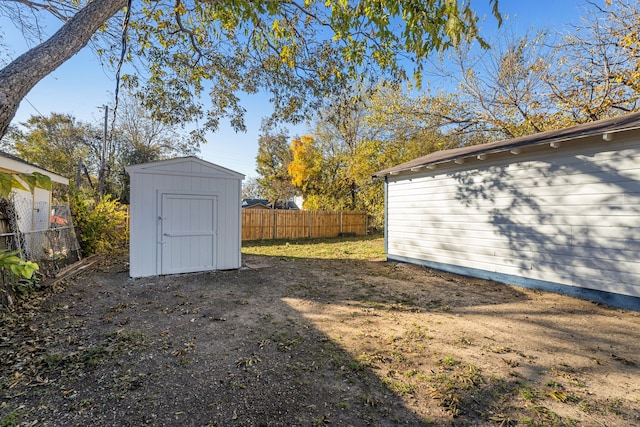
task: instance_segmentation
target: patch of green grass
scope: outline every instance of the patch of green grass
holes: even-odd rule
[[[429,339],[427,332],[429,330],[425,327],[420,325],[413,324],[411,329],[405,331],[404,335],[406,339],[420,341],[420,340]]]
[[[531,401],[535,400],[539,395],[538,391],[535,390],[532,386],[528,384],[525,384],[520,387],[519,392],[522,397],[526,400]]]
[[[624,401],[620,398],[614,398],[610,400],[609,399],[607,403],[606,409],[610,412],[617,415],[621,415],[624,413],[621,409],[623,402]]]
[[[432,378],[428,376],[421,373],[418,373],[415,377],[421,381],[425,382],[429,382],[431,379]]]
[[[365,361],[366,362],[362,362],[359,360],[352,360],[349,362],[349,366],[352,372],[357,373],[355,374],[361,373],[366,371],[366,370],[370,365]]]
[[[242,243],[242,253],[246,254],[293,258],[339,259],[350,260],[385,260],[383,237],[378,235],[349,238],[342,237],[315,239],[301,239],[289,241],[281,240],[246,241]]]
[[[342,401],[338,403],[337,407],[340,409],[345,410],[349,410],[350,408],[350,406],[348,402]]]
[[[40,357],[40,361],[46,368],[50,369],[54,369],[61,368],[65,366],[67,362],[67,358],[62,354],[57,352],[49,353],[44,354]]]
[[[435,381],[440,385],[446,390],[448,390],[456,387],[456,382],[451,376],[441,373],[434,375],[433,380]]]
[[[383,381],[388,388],[393,391],[400,394],[413,394],[415,391],[415,386],[387,378],[384,378]]]
[[[367,313],[371,312],[367,309],[379,310],[383,310],[387,308],[387,304],[375,301],[371,301],[364,299],[360,299],[360,301],[365,308],[362,309]]]
[[[290,333],[286,331],[281,331],[273,334],[270,338],[273,342],[277,343],[277,348],[279,351],[286,352],[299,345],[303,341],[303,337],[299,335]]]
[[[365,406],[374,407],[378,406],[384,403],[381,399],[375,397],[369,394],[364,394],[359,397],[361,398],[362,402]]]
[[[316,417],[313,421],[313,425],[318,426],[324,426],[331,423],[331,420],[329,416],[327,415],[322,415],[324,416]]]
[[[470,338],[464,337],[460,337],[454,341],[454,344],[459,345],[463,347],[466,347],[472,345],[472,341]]]
[[[452,375],[455,379],[459,388],[468,390],[474,388],[484,382],[484,381],[479,372],[478,367],[472,364],[465,365],[461,365],[461,369],[457,372]]]
[[[404,372],[404,376],[409,378],[415,376],[419,373],[416,369],[411,369]]]
[[[581,381],[576,379],[573,379],[569,381],[569,383],[571,386],[578,387],[583,388],[581,387],[586,387],[586,385],[585,383]]]
[[[137,330],[130,330],[120,329],[110,333],[107,337],[108,341],[105,345],[106,349],[104,350],[104,354],[115,355],[119,355],[135,349],[145,348],[149,345],[150,339],[143,333]],[[97,347],[96,351],[100,349]]]
[[[539,425],[531,418],[526,416],[520,416],[520,418],[518,420],[519,423],[526,426],[535,426]]]
[[[535,414],[539,417],[544,419],[546,423],[552,423],[553,426],[559,420],[559,416],[554,412],[543,406],[534,406],[531,408]]]
[[[16,408],[15,408],[10,411],[0,418],[0,427],[11,427],[16,426],[20,424],[21,417]]]
[[[102,359],[106,358],[109,354],[107,348],[101,345],[94,345],[96,346],[91,346],[86,349],[82,355],[82,359],[86,364],[91,365],[98,365]]]
[[[593,412],[590,402],[586,401],[587,400],[583,400],[579,402],[578,406],[579,410],[583,412],[589,414]]]
[[[445,356],[444,358],[439,360],[438,363],[439,365],[447,367],[452,367],[457,365],[461,363],[460,362],[454,359],[453,356]]]
[[[402,351],[393,351],[391,354],[391,355],[395,362],[400,363],[406,362],[407,361],[407,357],[405,355]]]
[[[362,367],[369,368],[373,366],[374,364],[374,359],[371,355],[365,354],[360,354],[356,359],[356,360]]]

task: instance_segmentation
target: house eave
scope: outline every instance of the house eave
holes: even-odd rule
[[[606,143],[615,139],[618,133],[631,131],[640,129],[640,113],[633,113],[615,118],[592,122],[558,130],[543,132],[512,139],[479,145],[459,148],[432,153],[426,156],[377,172],[371,176],[375,179],[382,179],[386,176],[415,173],[425,169],[436,169],[442,165],[452,163],[461,164],[472,158],[480,160],[485,160],[493,155],[510,151],[515,160],[522,150],[528,147],[538,147],[547,145],[551,149],[557,149],[564,143],[588,138],[599,137]]]
[[[29,174],[35,172],[48,176],[52,182],[68,186],[69,184],[69,179],[67,178],[27,162],[10,157],[0,156],[0,171],[11,173],[24,173]]]

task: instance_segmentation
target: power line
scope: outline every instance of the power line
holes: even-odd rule
[[[111,125],[112,130],[111,133],[111,137],[113,136],[114,132],[117,111],[119,100],[119,92],[121,69],[126,57],[127,45],[127,33],[131,14],[132,0],[128,0],[126,9],[122,25],[122,31],[121,52],[116,71],[116,78],[113,113],[113,117]],[[107,107],[105,105],[105,112]]]
[[[44,116],[29,100],[25,97],[26,98],[22,98],[38,113],[39,116],[44,117]]]

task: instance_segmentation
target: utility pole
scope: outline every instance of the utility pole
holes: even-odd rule
[[[99,175],[98,192],[101,197],[104,193],[104,187],[106,166],[107,144],[107,137],[108,115],[108,107],[106,104],[104,107],[105,112],[104,121],[104,127],[102,144]]]
[[[76,175],[75,186],[76,190],[79,190],[82,177],[82,172],[83,162],[81,157],[80,156],[78,160],[77,171]]]

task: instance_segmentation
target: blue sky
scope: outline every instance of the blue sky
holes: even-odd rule
[[[23,122],[33,115],[48,115],[53,112],[70,114],[83,121],[99,124],[103,122],[103,111],[100,107],[111,102],[115,88],[115,77],[102,68],[97,57],[86,47],[37,85],[22,102],[13,122]],[[256,176],[255,167],[259,130],[262,117],[269,115],[272,109],[265,95],[254,95],[243,98],[243,104],[246,110],[247,133],[236,133],[223,121],[219,131],[207,136],[207,142],[201,149],[200,157],[206,160],[250,176]],[[500,0],[500,11],[507,17],[506,26],[513,26],[514,34],[523,33],[531,29],[547,29],[563,31],[568,23],[578,23],[585,5],[584,0]],[[27,46],[22,36],[8,20],[0,17],[0,30],[4,35],[4,40],[9,49],[9,57],[15,57],[24,52]],[[487,15],[485,30],[489,36],[494,30],[494,20],[490,15],[489,0],[473,0],[472,5],[480,16]],[[290,129],[291,136],[305,133],[307,129],[302,125]],[[46,32],[51,34],[57,29],[52,25]],[[604,1],[598,0],[599,5]]]

